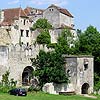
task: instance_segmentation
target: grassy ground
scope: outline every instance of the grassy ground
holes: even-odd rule
[[[4,93],[0,93],[0,100],[100,100],[100,96],[97,97],[97,99],[86,97],[76,95],[70,96],[56,95],[47,94],[43,93],[27,93],[29,94],[25,97],[19,96],[15,96]]]

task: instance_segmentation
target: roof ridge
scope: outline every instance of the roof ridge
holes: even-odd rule
[[[22,12],[26,17],[27,15],[24,10],[20,7],[19,10],[19,18],[21,15]]]
[[[22,7],[17,7],[19,8],[13,8],[1,9],[4,10],[11,10],[16,9],[20,9]]]
[[[73,15],[65,8],[63,8],[53,4],[50,4],[52,5],[47,8],[54,7],[62,13],[69,16],[73,18]],[[64,12],[64,10],[65,10],[65,11]]]

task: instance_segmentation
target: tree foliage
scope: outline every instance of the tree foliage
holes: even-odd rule
[[[48,20],[44,18],[44,19],[41,18],[37,20],[35,24],[34,22],[32,29],[31,27],[32,30],[41,29],[51,29],[52,27],[52,25],[47,21]]]
[[[6,73],[2,75],[2,81],[1,79],[2,82],[0,84],[0,92],[6,93],[11,89],[16,87],[17,81],[14,81],[13,77],[10,81],[9,78],[9,74],[10,74],[9,70],[7,71],[6,72]]]
[[[36,66],[36,69],[34,73],[35,73],[35,76],[38,76],[39,81],[41,86],[44,86],[42,85],[48,82],[62,83],[64,82],[68,83],[68,77],[66,73],[65,72],[64,63],[65,65],[64,58],[61,56],[62,55],[55,52],[47,52],[47,53],[41,50],[39,53],[39,54],[36,59],[35,57],[32,62],[34,63],[32,64]]]
[[[100,77],[96,72],[94,75],[94,81],[95,79],[94,84],[94,89],[95,91],[99,91],[100,87]]]
[[[94,50],[96,45],[98,45],[99,42],[100,44],[100,34],[95,27],[91,26],[90,26],[88,27],[87,28],[85,32],[84,30],[84,32],[79,34],[79,40],[76,45],[76,48],[80,55],[81,54],[86,54],[84,55],[88,54],[91,54],[92,56],[93,50]]]
[[[30,29],[34,30],[39,29],[40,31],[40,33],[37,37],[36,42],[39,44],[44,44],[42,45],[46,44],[49,44],[51,42],[51,38],[49,33],[49,29],[53,28],[52,27],[52,25],[47,21],[48,20],[44,18],[44,19],[41,18],[37,20],[36,23],[34,23],[32,28]]]
[[[73,38],[74,38],[72,34],[69,29],[63,29],[63,30],[61,34],[58,39],[57,45],[55,47],[55,51],[57,52],[61,52],[63,54],[72,54],[73,52],[73,47],[71,47],[71,43],[74,47],[74,42]]]
[[[48,30],[42,30],[40,34],[37,36],[37,40],[36,40],[38,44],[44,44],[42,45],[46,44],[50,44],[51,40],[51,38]]]

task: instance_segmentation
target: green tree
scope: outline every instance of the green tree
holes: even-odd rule
[[[90,55],[91,54],[92,55],[94,48],[99,42],[100,44],[100,35],[96,28],[92,26],[88,26],[90,27],[87,27],[86,31],[82,32],[77,36],[79,36],[79,40],[76,45],[76,48],[79,54],[86,54],[84,55],[88,54]]]
[[[52,25],[47,21],[48,20],[44,18],[44,19],[41,18],[37,20],[35,24],[34,22],[32,29],[31,27],[32,30],[41,29],[51,29],[52,27]]]
[[[37,37],[36,42],[39,44],[44,44],[42,45],[46,44],[50,44],[51,40],[50,34],[49,33],[49,29],[53,28],[52,27],[52,25],[47,21],[48,20],[44,18],[44,19],[41,18],[37,20],[36,23],[34,23],[32,28],[30,29],[34,30],[39,29],[40,33]]]
[[[38,35],[36,40],[38,44],[44,44],[42,45],[46,44],[50,44],[51,42],[51,38],[48,30],[42,30],[40,34]]]
[[[94,75],[94,81],[95,79],[94,84],[94,90],[98,92],[100,88],[100,77],[96,72]]]
[[[74,47],[74,42],[73,38],[74,38],[72,34],[69,29],[63,29],[62,33],[61,34],[58,39],[57,45],[55,47],[55,51],[57,52],[61,52],[63,54],[73,54],[73,47],[71,47],[71,43]]]
[[[43,86],[45,83],[50,82],[61,83],[66,82],[67,84],[69,80],[68,79],[68,75],[66,74],[64,64],[65,64],[64,59],[61,55],[62,54],[59,54],[55,52],[45,52],[41,50],[39,53],[39,54],[36,58],[32,59],[33,65],[37,66],[36,67],[36,69],[34,73],[35,73],[35,76],[37,76],[39,80],[41,86]]]

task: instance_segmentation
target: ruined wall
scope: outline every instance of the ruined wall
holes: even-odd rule
[[[94,66],[93,61],[94,63],[93,59],[95,59],[91,56],[72,56],[64,55],[66,63],[65,68],[66,66],[66,74],[69,74],[70,78],[69,76],[70,83],[68,84],[64,83],[60,84],[50,83],[46,83],[43,88],[43,91],[46,92],[53,94],[59,94],[59,92],[73,92],[73,91],[77,94],[89,94],[93,93],[93,89],[94,83],[93,84],[94,78],[93,79],[94,74],[93,67]],[[88,66],[84,66],[84,64],[88,64]]]
[[[23,45],[21,48],[19,44],[13,45],[14,44],[10,44],[8,47],[2,48],[2,46],[0,46],[0,68],[1,66],[0,73],[1,71],[0,76],[2,76],[8,69],[10,72],[10,78],[9,76],[10,80],[12,78],[17,81],[17,85],[20,86],[22,85],[22,74],[24,70],[27,66],[29,66],[33,67],[34,70],[34,66],[32,66],[32,62],[31,62],[30,58],[34,58],[38,55],[39,51],[39,50],[50,51],[53,49],[49,49],[45,46],[39,45],[33,45],[29,47],[28,47],[24,45]],[[2,68],[2,72],[1,70]]]
[[[82,85],[85,83],[89,85],[88,93],[93,93],[94,79],[94,60],[92,56],[84,56],[80,58],[77,58],[77,64],[78,62],[77,71],[77,86],[76,91],[80,93],[82,92]]]
[[[71,74],[71,75],[70,79],[72,84],[73,84],[74,90],[75,88],[76,93],[81,94],[83,90],[82,91],[82,86],[85,84],[89,85],[86,87],[84,87],[85,91],[84,93],[86,93],[86,92],[90,94],[91,93],[93,93],[93,88],[94,84],[93,80],[94,82],[94,76],[93,78],[94,74],[94,69],[93,71],[94,67],[94,58],[91,56],[70,56],[66,57],[66,60],[67,58],[66,63],[67,61],[66,66],[67,64],[66,68],[67,70],[66,71],[67,73],[69,68],[69,74]]]

